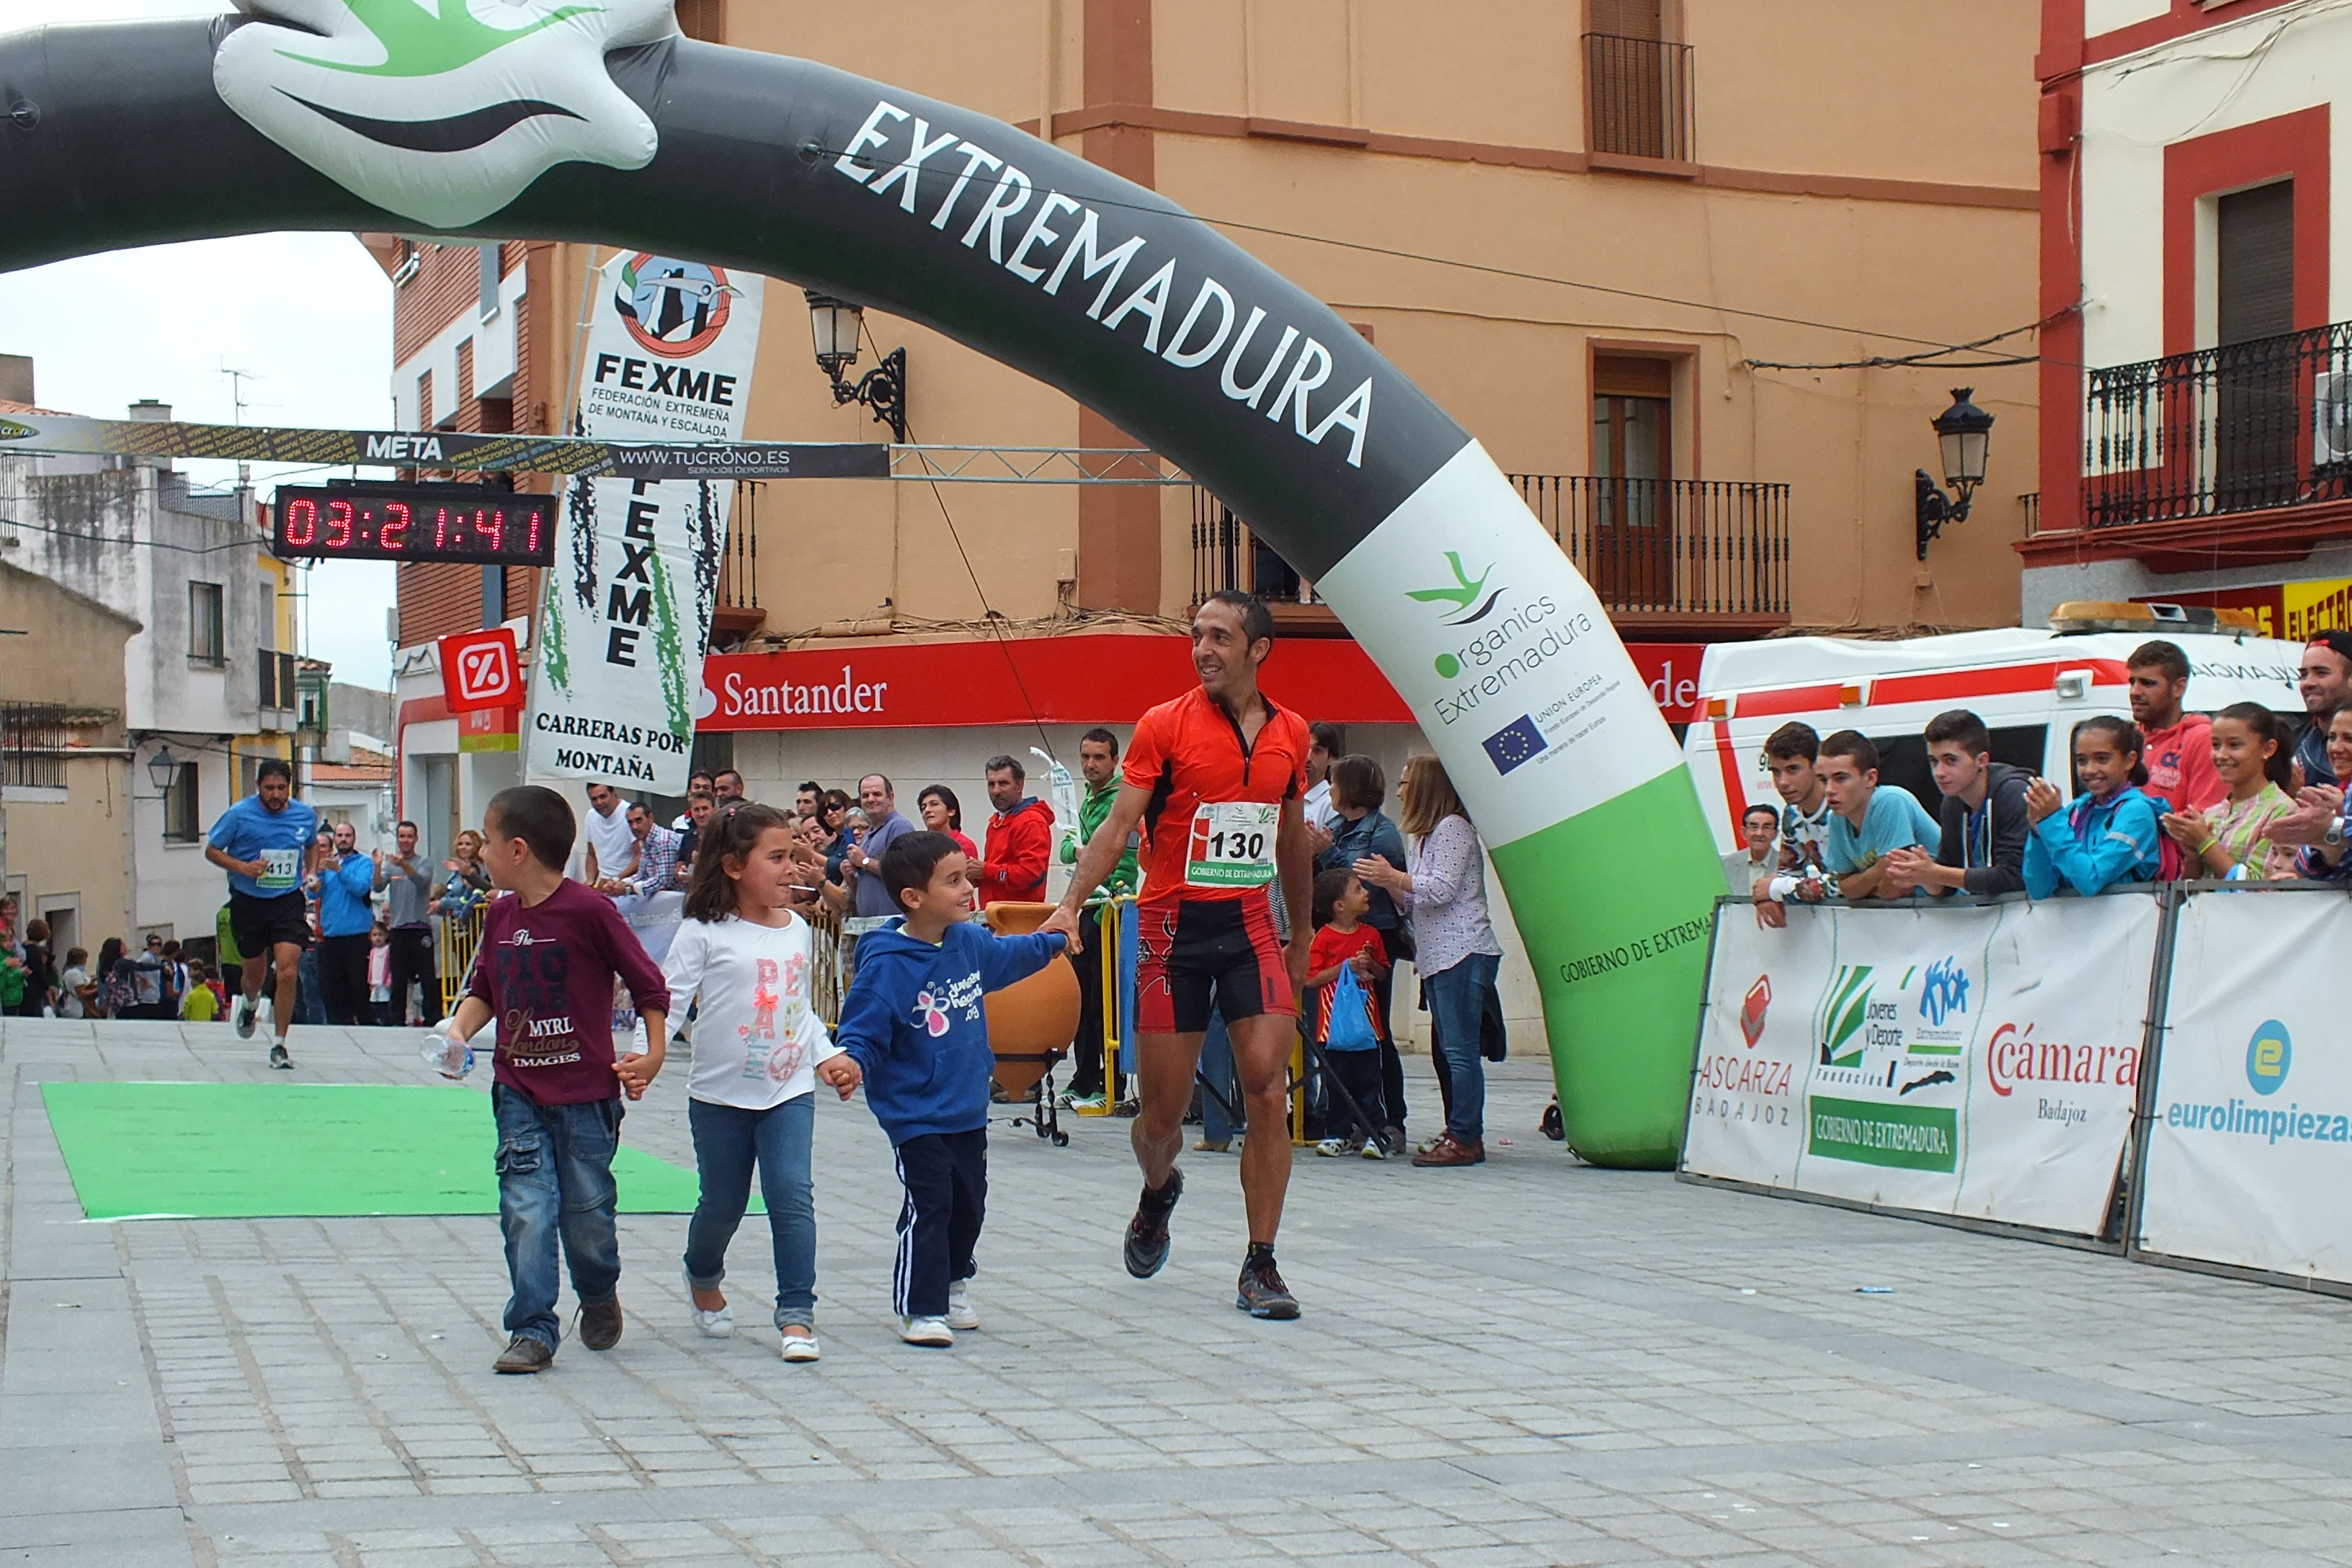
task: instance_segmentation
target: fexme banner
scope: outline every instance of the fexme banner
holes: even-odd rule
[[[1764,930],[1745,900],[1720,905],[1682,1167],[1687,1173],[1885,1205],[2096,1236],[2104,1227],[2134,1106],[2159,910],[2153,897],[2118,897],[1926,908],[1790,908],[1785,930]]]
[[[2232,891],[2192,894],[2178,916],[2165,1036],[2152,1104],[2137,1249],[2316,1279],[2352,1281],[2352,1212],[2339,1198],[2352,1174],[2352,1052],[2346,1049],[2343,969],[2352,944],[2352,901],[2326,891]]]
[[[545,589],[526,721],[526,777],[612,780],[676,795],[687,784],[702,668],[733,496],[731,482],[597,479],[572,481]],[[696,263],[624,252],[604,267],[582,371],[579,423],[583,435],[602,439],[727,442],[740,440],[759,335],[762,279]]]
[[[705,660],[697,728],[706,731],[817,730],[1054,723],[1132,723],[1149,708],[1197,684],[1188,639],[1173,636],[1100,633],[1011,641],[870,645],[710,657]],[[1275,700],[1322,721],[1342,723],[1412,723],[1415,714],[1361,647],[1350,638],[1282,638],[1264,671],[1265,687]],[[1641,680],[1670,723],[1696,721],[1696,681],[1704,644],[1628,644]]]

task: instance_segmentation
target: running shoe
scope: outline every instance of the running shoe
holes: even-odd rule
[[[257,1004],[255,1000],[241,997],[237,1004],[234,1021],[236,1032],[239,1038],[249,1039],[255,1035],[257,1011]]]
[[[733,1335],[735,1326],[731,1312],[731,1304],[725,1304],[714,1310],[706,1310],[694,1301],[694,1288],[689,1278],[681,1272],[686,1280],[690,1312],[694,1324],[706,1338],[725,1338]]]
[[[1355,1147],[1348,1138],[1325,1138],[1315,1144],[1315,1151],[1319,1157],[1344,1157],[1356,1152]]]
[[[273,1069],[283,1070],[291,1070],[293,1066],[284,1043],[280,1042],[272,1046],[268,1058],[268,1064]]]
[[[1387,1153],[1378,1141],[1366,1141],[1358,1152],[1363,1159],[1372,1161],[1384,1161],[1387,1157]]]
[[[980,1319],[971,1300],[968,1280],[957,1280],[950,1283],[945,1321],[950,1329],[960,1331],[979,1330]]]
[[[1181,1169],[1172,1169],[1166,1184],[1159,1190],[1145,1189],[1126,1236],[1124,1247],[1124,1264],[1131,1276],[1139,1279],[1152,1278],[1165,1266],[1170,1251],[1169,1218],[1182,1192]]]
[[[899,1333],[901,1340],[910,1344],[936,1348],[948,1348],[955,1344],[954,1332],[944,1317],[902,1317]]]
[[[1271,1258],[1259,1264],[1244,1263],[1237,1284],[1236,1308],[1255,1318],[1282,1321],[1296,1320],[1300,1314],[1299,1303],[1286,1288]]]

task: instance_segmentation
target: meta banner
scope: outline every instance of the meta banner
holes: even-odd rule
[[[1684,1172],[1880,1205],[2098,1236],[2105,1226],[2138,1090],[2145,1012],[2160,920],[2154,898],[2122,894],[2097,899],[1919,907],[1790,907],[1785,930],[1764,929],[1745,900],[1720,906],[1693,1081]]]
[[[1056,723],[1132,723],[1149,708],[1198,684],[1187,639],[1172,636],[1097,634],[997,642],[901,644],[709,656],[704,664],[697,728],[709,731],[806,730]],[[1341,723],[1412,723],[1412,710],[1363,648],[1350,638],[1282,638],[1262,673],[1265,689],[1276,702],[1318,719]],[[1629,644],[1642,682],[1670,722],[1690,722],[1704,644]]]
[[[2339,893],[2233,890],[2190,896],[2178,917],[2162,1054],[2154,1089],[2138,1248],[2148,1253],[2253,1268],[2309,1280],[2352,1282],[2352,1215],[2336,1197],[2352,1179],[2352,1054],[2344,1047],[2342,957],[2352,945],[2352,907]]]
[[[609,780],[672,795],[683,791],[689,769],[696,706],[734,491],[730,481],[641,479],[574,479],[566,492],[554,565],[545,574],[539,647],[525,726],[525,774],[540,778]],[[583,436],[618,442],[732,443],[741,438],[762,302],[761,278],[640,252],[622,252],[603,268],[582,372],[578,422]]]

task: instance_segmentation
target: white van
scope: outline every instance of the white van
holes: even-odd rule
[[[1780,804],[1763,763],[1764,742],[1782,723],[1801,720],[1822,736],[1851,728],[1871,737],[1882,755],[1881,783],[1903,785],[1933,814],[1939,805],[1921,732],[1934,715],[1957,707],[1975,711],[1990,729],[1993,759],[2027,769],[2072,789],[2070,734],[2080,720],[2105,713],[2130,718],[2125,659],[2145,641],[2160,638],[2180,646],[2192,666],[2184,708],[2209,714],[2237,702],[2257,702],[2289,718],[2299,731],[2306,717],[2296,688],[2302,645],[2255,636],[2251,616],[2162,605],[2071,604],[2060,606],[2048,629],[2008,628],[1891,641],[1804,637],[1711,646],[1701,665],[1699,721],[1685,731],[1685,755],[1721,850],[1738,848],[1739,815],[1748,804]]]

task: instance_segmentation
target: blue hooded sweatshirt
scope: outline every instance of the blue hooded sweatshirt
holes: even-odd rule
[[[374,863],[371,857],[355,851],[339,859],[332,857],[320,871],[320,931],[324,938],[368,935],[375,921],[371,897],[374,889]]]
[[[858,940],[856,973],[834,1038],[859,1065],[868,1104],[895,1147],[916,1136],[969,1131],[987,1124],[993,1061],[982,999],[1045,968],[1066,946],[1060,933],[999,938],[973,921],[957,921],[937,947],[904,933],[902,918]]]

